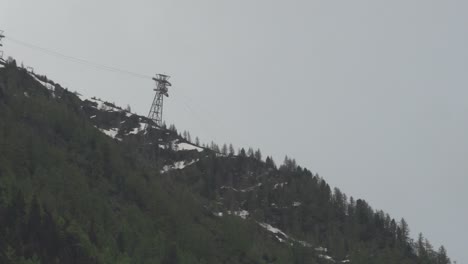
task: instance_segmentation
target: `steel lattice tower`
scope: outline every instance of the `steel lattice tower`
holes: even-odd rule
[[[156,91],[155,97],[154,97],[152,105],[148,115],[148,118],[155,122],[156,125],[161,126],[162,126],[163,103],[163,100],[164,96],[168,97],[168,89],[171,85],[171,83],[167,80],[171,77],[170,76],[162,74],[157,74],[156,76],[152,78],[156,83],[156,88],[154,88],[154,91]]]
[[[2,40],[5,36],[4,35],[4,31],[2,30],[0,30],[0,47],[1,47],[3,46],[2,41]],[[4,60],[3,59],[3,52],[4,51],[0,50],[0,59]]]
[[[4,31],[2,30],[0,30],[0,47],[2,47],[3,46],[1,42],[2,40],[5,36],[4,35]]]

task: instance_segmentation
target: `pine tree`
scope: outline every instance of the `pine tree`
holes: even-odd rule
[[[242,149],[238,152],[240,157],[247,157],[246,153],[244,148],[240,148]]]
[[[229,144],[229,156],[235,156],[235,152],[234,148],[232,144]]]
[[[177,130],[174,124],[172,124],[169,126],[169,130],[175,132],[177,135]]]
[[[416,253],[419,258],[422,262],[423,263],[425,263],[429,261],[429,255],[427,250],[426,249],[425,239],[424,238],[422,233],[419,233],[417,242],[416,243]]]
[[[211,144],[210,149],[217,153],[221,153],[220,152],[219,146],[212,141]]]
[[[228,148],[226,144],[223,144],[221,151],[221,152],[223,155],[227,155],[228,153]]]
[[[409,234],[409,228],[407,223],[405,219],[403,217],[400,221],[399,225],[399,229],[400,231],[398,235],[398,239],[400,243],[405,244],[408,242]]]
[[[253,158],[254,158],[254,153],[253,148],[249,147],[247,154],[248,157]]]
[[[267,167],[272,168],[276,168],[276,165],[272,157],[268,156],[267,157],[265,161],[265,162],[267,166]]]
[[[441,246],[438,251],[437,254],[437,264],[450,264],[451,262],[452,261],[448,258],[446,250],[444,246]]]
[[[255,159],[256,159],[260,161],[262,160],[262,155],[260,149],[257,149],[254,154]]]

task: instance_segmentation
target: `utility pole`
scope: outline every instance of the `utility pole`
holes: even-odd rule
[[[152,78],[156,83],[156,88],[154,88],[154,91],[156,91],[155,98],[154,96],[153,102],[148,115],[148,118],[152,120],[157,126],[161,127],[162,125],[163,104],[163,100],[164,96],[168,98],[168,89],[171,85],[171,83],[167,80],[171,77],[170,76],[162,74],[156,74],[156,76]]]

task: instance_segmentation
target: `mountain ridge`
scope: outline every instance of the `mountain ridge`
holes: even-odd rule
[[[154,233],[163,232],[161,246],[147,244],[136,247],[143,256],[151,248],[160,248],[163,252],[147,258],[135,255],[127,241],[146,236],[141,230],[126,231],[129,227],[124,224],[116,224],[122,231],[111,232],[102,224],[114,218],[101,217],[90,211],[74,196],[67,201],[72,204],[78,203],[79,213],[65,208],[42,191],[52,180],[47,175],[37,176],[38,171],[57,167],[50,160],[47,168],[38,169],[39,165],[32,166],[28,172],[10,169],[12,176],[24,172],[26,180],[18,180],[10,175],[9,183],[1,185],[8,195],[3,195],[7,210],[15,198],[13,188],[25,193],[35,193],[31,196],[29,217],[39,210],[36,215],[50,215],[51,222],[66,218],[80,228],[71,232],[69,224],[56,224],[65,233],[76,232],[78,243],[86,249],[82,255],[91,257],[83,261],[101,263],[247,263],[451,263],[442,247],[437,253],[432,249],[429,242],[421,238],[415,243],[408,236],[408,226],[404,220],[397,222],[382,211],[374,211],[364,200],[349,198],[338,189],[332,190],[322,178],[297,165],[293,159],[288,159],[278,168],[269,156],[266,160],[242,149],[237,155],[219,152],[193,144],[179,135],[175,127],[171,130],[157,126],[148,119],[96,98],[87,99],[68,91],[45,77],[31,73],[17,67],[15,61],[10,61],[0,71],[0,102],[14,117],[2,116],[3,119],[40,133],[39,137],[17,135],[19,141],[26,138],[35,143],[26,147],[39,154],[30,161],[44,159],[44,151],[33,146],[47,138],[47,143],[42,144],[45,149],[61,148],[64,156],[72,159],[59,162],[77,168],[76,178],[88,183],[79,185],[84,190],[94,190],[95,199],[101,201],[110,215],[117,215],[126,210],[141,216],[147,222],[136,227],[152,226],[152,216],[157,212],[166,212],[167,218],[158,218],[163,227],[154,227]],[[11,262],[12,255],[43,264],[50,256],[36,252],[36,257],[20,247],[7,245],[1,256]],[[187,237],[197,232],[206,238],[210,247],[218,248],[222,253],[216,254],[208,253],[202,245],[194,245]],[[187,209],[190,213],[171,207],[167,208],[151,201],[158,200],[169,204],[172,194],[177,194],[184,204],[191,200],[194,205],[191,210],[177,202],[174,206]],[[177,215],[185,215],[192,229],[185,229],[173,243],[168,237],[182,226],[173,224],[166,219],[181,221]],[[9,162],[15,168],[19,161],[4,154],[1,159]],[[138,223],[129,212],[125,217],[128,224]],[[86,127],[77,132],[72,124],[80,124]],[[94,230],[93,221],[99,223],[101,231]],[[145,188],[148,183],[161,194]],[[65,263],[66,256],[62,256],[57,263]],[[223,240],[222,248],[213,245]],[[8,170],[4,169],[0,177],[9,178],[4,176]],[[102,198],[98,191],[106,190]],[[8,246],[15,253],[8,254]],[[106,245],[112,253],[105,253]],[[3,131],[9,131],[8,126],[3,126]],[[27,100],[35,102],[32,107]],[[225,250],[232,247],[235,251]]]

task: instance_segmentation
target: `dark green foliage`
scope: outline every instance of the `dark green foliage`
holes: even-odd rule
[[[414,245],[410,239],[408,225],[404,220],[397,222],[381,211],[374,211],[364,200],[349,198],[338,189],[332,190],[324,180],[297,165],[294,159],[286,158],[284,164],[278,168],[270,156],[263,163],[261,150],[241,149],[236,157],[232,145],[220,147],[213,143],[211,147],[214,151],[174,151],[173,142],[182,141],[173,125],[167,130],[150,129],[146,135],[129,133],[146,118],[128,115],[123,111],[98,110],[92,101],[83,102],[75,95],[55,84],[55,92],[51,93],[12,62],[6,68],[0,69],[0,263],[168,263],[245,263],[330,263],[322,255],[329,255],[339,261],[348,259],[353,263],[450,263],[444,247],[435,252],[427,241],[422,238]],[[258,223],[269,223],[295,238],[283,244],[270,232],[261,227]],[[164,166],[179,161],[198,161],[182,170],[163,171]],[[94,127],[105,129],[119,127],[119,142],[104,135]],[[227,212],[247,210],[251,216],[244,220]],[[318,246],[329,248],[326,253],[317,251]],[[222,217],[215,216],[215,211],[224,213]],[[106,107],[117,108],[113,104],[105,103]],[[47,77],[38,77],[43,81],[47,81]]]

